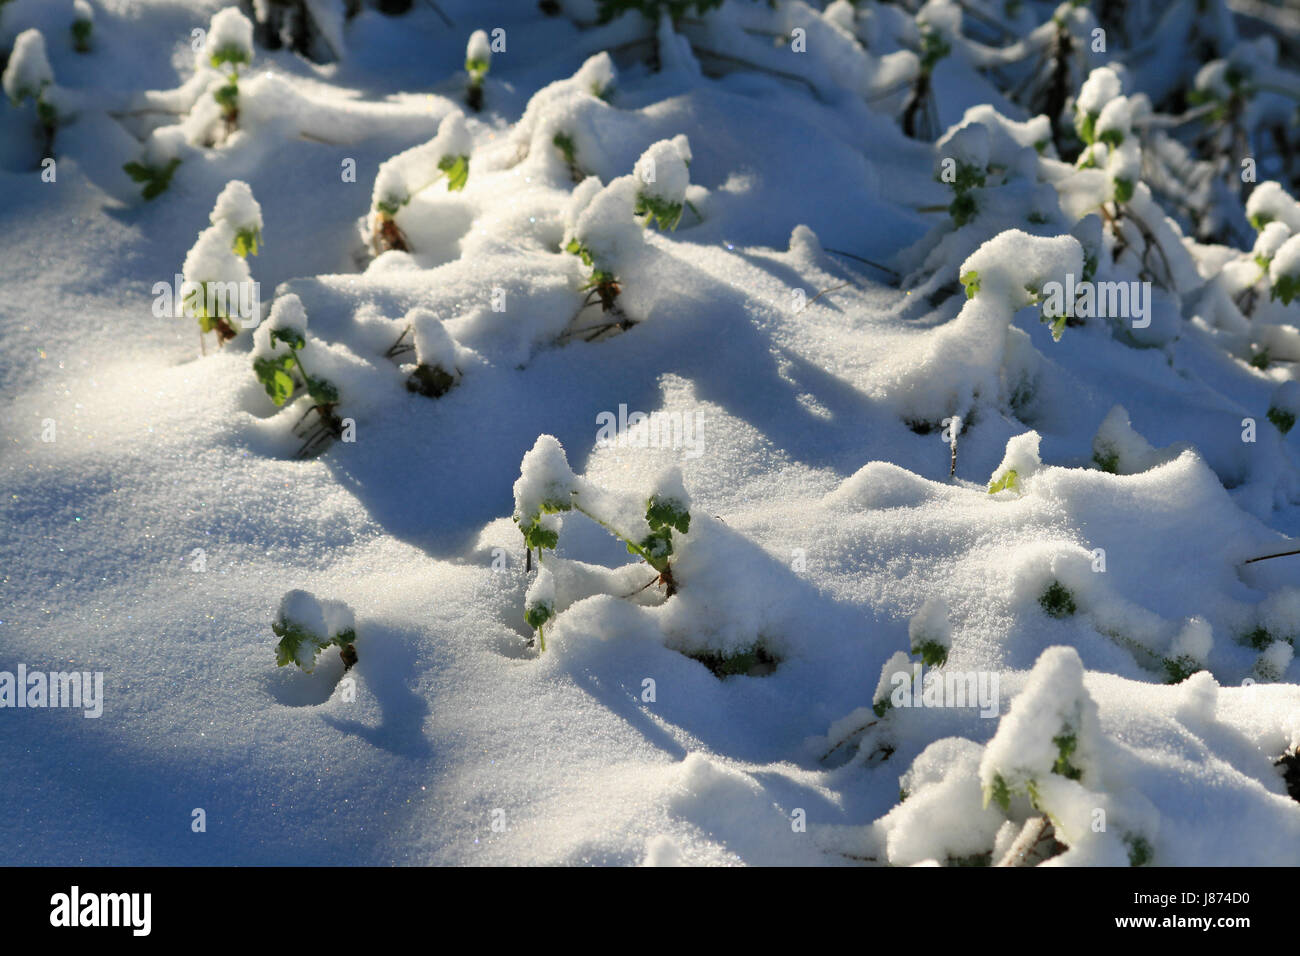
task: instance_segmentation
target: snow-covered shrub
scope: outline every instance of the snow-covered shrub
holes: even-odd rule
[[[43,155],[50,156],[54,136],[61,117],[57,104],[59,97],[52,70],[47,57],[44,37],[38,29],[27,29],[18,35],[8,62],[0,79],[3,88],[12,105],[17,106],[28,100],[33,101],[44,138]]]
[[[246,326],[255,326],[260,320],[260,299],[246,260],[248,254],[258,255],[261,239],[262,220],[260,207],[246,183],[233,179],[223,188],[210,215],[210,225],[202,231],[184,260],[182,272],[186,290],[183,295],[185,314],[198,320],[201,335],[215,331],[219,346],[232,339]]]
[[[319,350],[308,340],[306,311],[298,295],[288,293],[277,298],[268,319],[254,333],[253,370],[272,402],[278,407],[286,406],[296,395],[304,394],[307,406],[294,430],[305,440],[298,453],[300,457],[309,457],[323,450],[331,440],[341,437],[344,425],[336,410],[341,400],[340,388],[322,373],[317,361],[326,362],[328,353]],[[313,412],[316,416],[315,424],[306,424]]]
[[[461,380],[461,368],[466,351],[449,334],[442,320],[429,310],[416,308],[406,315],[407,325],[397,342],[387,353],[391,358],[414,351],[416,362],[407,379],[407,389],[430,398],[441,397]],[[411,335],[413,341],[409,345],[404,342],[407,335]]]
[[[213,16],[203,50],[199,54],[200,60],[222,74],[223,81],[211,90],[213,100],[220,108],[226,135],[232,134],[238,125],[240,108],[239,101],[239,67],[251,65],[253,57],[253,24],[236,7],[227,7]]]
[[[661,229],[676,230],[688,200],[690,149],[688,139],[682,134],[671,141],[663,140],[651,145],[636,163],[633,174],[640,182],[633,214],[642,218],[647,226],[656,224]]]
[[[317,598],[305,590],[291,590],[282,599],[271,631],[280,639],[276,647],[277,667],[295,663],[303,672],[313,672],[319,652],[331,646],[338,646],[346,671],[357,663],[355,616],[344,602]]]
[[[649,584],[658,584],[669,598],[679,589],[671,566],[678,535],[687,535],[691,526],[690,503],[676,468],[662,475],[651,494],[640,503],[627,502],[572,472],[561,444],[552,436],[542,435],[524,457],[514,489],[515,502],[514,519],[524,537],[526,548],[537,553],[539,568],[564,563],[557,556],[543,557],[546,551],[554,552],[559,543],[560,515],[573,510],[587,516],[624,543],[628,552],[641,558],[658,574]],[[554,587],[549,577],[530,588],[526,613],[531,621],[545,622],[554,614]]]
[[[234,234],[233,252],[242,257],[259,254],[263,223],[260,205],[254,197],[248,184],[240,180],[230,180],[219,195],[210,216],[211,225],[226,223]]]
[[[445,177],[448,192],[463,190],[468,180],[472,141],[462,113],[456,111],[444,117],[434,138],[427,143],[404,151],[381,164],[376,178],[372,200],[372,208],[366,222],[367,242],[376,254],[391,250],[410,251],[409,241],[398,223],[398,215],[414,196]]]

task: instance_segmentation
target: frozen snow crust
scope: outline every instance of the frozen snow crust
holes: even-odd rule
[[[938,0],[915,19],[893,5],[726,2],[686,27],[629,13],[601,25],[587,1],[546,18],[530,4],[441,1],[454,30],[422,3],[401,19],[368,8],[350,22],[316,1],[334,63],[259,46],[250,22],[216,2],[97,5],[91,54],[64,40],[73,6],[14,0],[0,12],[0,44],[19,47],[5,91],[46,90],[58,113],[56,183],[41,182],[33,102],[0,110],[3,447],[0,668],[104,670],[104,717],[0,708],[0,842],[10,863],[996,864],[1039,815],[1064,848],[1049,865],[1300,864],[1300,810],[1274,763],[1300,744],[1300,557],[1244,563],[1289,548],[1300,528],[1296,365],[1300,352],[1300,207],[1282,184],[1263,180],[1246,201],[1218,187],[1199,193],[1223,233],[1200,238],[1144,168],[1191,161],[1150,117],[1174,87],[1230,98],[1241,69],[1273,87],[1291,82],[1274,49],[1241,49],[1218,3],[1149,29],[1213,39],[1219,66],[1082,53],[1069,64],[1070,102],[1057,125],[1007,97],[985,68],[1013,71],[1067,30],[1084,52],[1095,20],[1088,10],[1026,2],[1006,48]],[[259,283],[261,309],[200,350],[192,315],[158,314],[156,285],[189,280]],[[1082,282],[1149,283],[1144,315],[1056,314],[1052,290]],[[326,636],[355,628],[358,662],[347,671],[334,646],[277,669],[273,620]],[[169,184],[148,202],[122,166],[175,161]],[[466,103],[466,61],[491,54],[479,112]],[[283,399],[278,405],[253,369],[291,357]],[[907,115],[907,89],[926,74],[934,107]],[[805,54],[755,39],[805,30]],[[237,118],[215,97],[236,70]],[[1278,107],[1261,93],[1248,119],[1264,124]],[[206,809],[208,833],[190,832],[193,808]],[[526,560],[522,528],[547,543]]]

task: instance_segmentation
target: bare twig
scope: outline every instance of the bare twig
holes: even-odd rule
[[[1017,867],[1030,865],[1028,861],[1032,852],[1045,837],[1050,824],[1046,816],[1039,816],[1027,820],[1019,835],[1002,859],[995,865],[999,867]]]

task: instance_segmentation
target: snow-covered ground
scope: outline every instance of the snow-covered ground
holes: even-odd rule
[[[401,17],[315,0],[308,58],[266,40],[221,0],[14,0],[0,4],[0,48],[11,50],[0,119],[0,795],[0,862],[28,864],[949,864],[999,862],[1041,816],[1051,825],[1029,862],[1181,865],[1300,864],[1300,811],[1280,763],[1300,745],[1300,557],[1249,559],[1295,549],[1299,526],[1300,211],[1279,156],[1259,154],[1253,191],[1236,182],[1239,143],[1193,156],[1165,105],[1183,88],[1241,118],[1248,145],[1296,127],[1295,36],[1242,32],[1221,3],[1134,4],[1117,25],[1068,4],[909,4],[734,1],[655,22],[634,10],[600,25],[596,0],[565,0],[551,16],[531,2],[418,1]],[[103,674],[102,716],[30,704],[17,669]],[[1055,125],[1028,105],[1067,35],[1069,96]],[[222,280],[245,300],[195,319],[182,299]],[[70,25],[92,14],[87,53]]]

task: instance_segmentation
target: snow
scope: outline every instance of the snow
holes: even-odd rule
[[[664,140],[651,145],[636,162],[632,173],[640,184],[640,192],[670,203],[683,203],[690,178],[686,163],[690,156],[689,143],[682,136],[680,144]]]
[[[467,69],[471,69],[470,64],[475,64],[474,69],[479,69],[483,72],[487,71],[491,58],[491,52],[489,40],[486,31],[479,29],[471,33],[466,49],[466,57]]]
[[[254,53],[253,40],[253,24],[238,8],[233,6],[224,8],[213,15],[204,45],[200,54],[200,64],[210,63],[212,57],[223,56],[233,63],[248,64],[253,60]]]
[[[1107,105],[1122,95],[1122,82],[1116,72],[1107,66],[1092,71],[1081,88],[1076,101],[1077,108],[1082,115],[1099,115]]]
[[[28,29],[19,34],[14,41],[12,51],[2,77],[3,88],[12,103],[16,104],[28,98],[39,97],[47,86],[54,82],[53,72],[47,57],[44,37],[38,29]]]
[[[1289,237],[1273,254],[1269,267],[1269,276],[1274,287],[1286,276],[1293,280],[1300,279],[1300,234]]]
[[[443,0],[456,30],[419,2],[405,18],[334,13],[334,63],[254,45],[247,19],[216,2],[95,4],[95,53],[78,56],[66,38],[71,6],[12,0],[0,20],[4,44],[19,38],[5,78],[32,70],[37,36],[77,110],[56,136],[57,187],[42,182],[31,107],[0,111],[0,338],[3,643],[11,660],[106,671],[106,704],[93,741],[38,713],[0,739],[5,818],[0,833],[16,864],[642,864],[997,862],[1031,816],[1045,812],[1068,849],[1050,865],[1127,864],[1139,838],[1158,866],[1300,863],[1300,812],[1275,764],[1300,743],[1300,594],[1288,556],[1300,528],[1299,428],[1282,434],[1268,412],[1300,413],[1298,305],[1268,295],[1278,279],[1296,276],[1300,215],[1277,156],[1260,152],[1260,182],[1249,192],[1190,150],[1201,127],[1169,125],[1168,93],[1185,93],[1206,54],[1225,61],[1238,43],[1221,21],[1128,4],[1124,25],[1163,42],[1142,55],[1089,53],[1090,11],[1060,11],[1074,44],[1067,95],[1121,145],[1094,150],[1101,169],[1078,168],[1066,105],[1058,150],[1051,123],[1011,94],[1056,36],[1052,4],[1026,2],[1005,48],[955,3],[928,3],[924,18],[954,45],[934,69],[934,137],[904,137],[897,118],[917,73],[918,19],[903,5],[726,4],[697,25],[633,16],[590,27],[516,3],[481,12],[465,0]],[[193,319],[155,319],[151,289],[187,279],[258,282],[268,317],[251,334],[199,348]],[[252,364],[287,351],[272,330],[303,334],[302,366],[340,391],[335,413],[355,432],[308,461],[295,458],[316,404],[303,390],[277,409]],[[1148,328],[1125,316],[1077,316],[1056,341],[1043,317],[1044,288],[1090,274],[1096,282],[1151,282]],[[356,628],[359,655],[345,696],[339,652],[322,653],[312,674],[275,666],[273,622],[283,612],[329,635]],[[190,30],[206,28],[256,57],[240,73],[238,126],[228,133],[213,95],[227,80],[191,50]],[[508,30],[483,112],[464,116],[466,36],[476,22]],[[671,530],[670,577],[626,548],[649,538],[648,503],[689,510],[689,531]],[[956,224],[943,158],[982,170],[970,220]],[[121,165],[182,160],[167,191],[147,202]],[[638,192],[693,205],[674,232],[637,221]],[[434,399],[407,388],[417,363],[444,368],[456,385]],[[378,202],[391,202],[408,249],[375,249]],[[177,826],[198,805],[226,838],[201,841]],[[808,57],[754,36],[807,26]],[[1286,49],[1238,53],[1290,83]],[[469,181],[450,192],[438,161],[468,155]],[[613,308],[590,296],[593,267],[615,276]],[[1053,772],[1068,727],[1080,780]],[[266,232],[257,257],[234,254],[238,232]],[[559,541],[526,559],[522,529]],[[1006,809],[985,794],[997,774],[1013,789]],[[1171,190],[1149,167],[1187,161]],[[545,653],[525,614],[546,605]],[[1052,585],[1068,592],[1074,612],[1048,610]],[[930,642],[948,650],[941,667],[919,660]],[[1115,205],[1116,178],[1130,176],[1133,198]],[[553,142],[573,138],[574,170]]]
[[[214,225],[224,221],[237,233],[241,231],[260,231],[263,226],[261,207],[254,197],[251,189],[247,183],[239,180],[230,180],[218,196],[210,217],[210,222]]]
[[[1251,193],[1246,204],[1246,215],[1252,219],[1259,217],[1268,222],[1274,221],[1285,224],[1293,235],[1300,233],[1300,203],[1287,193],[1279,183],[1270,180],[1259,183]]]

